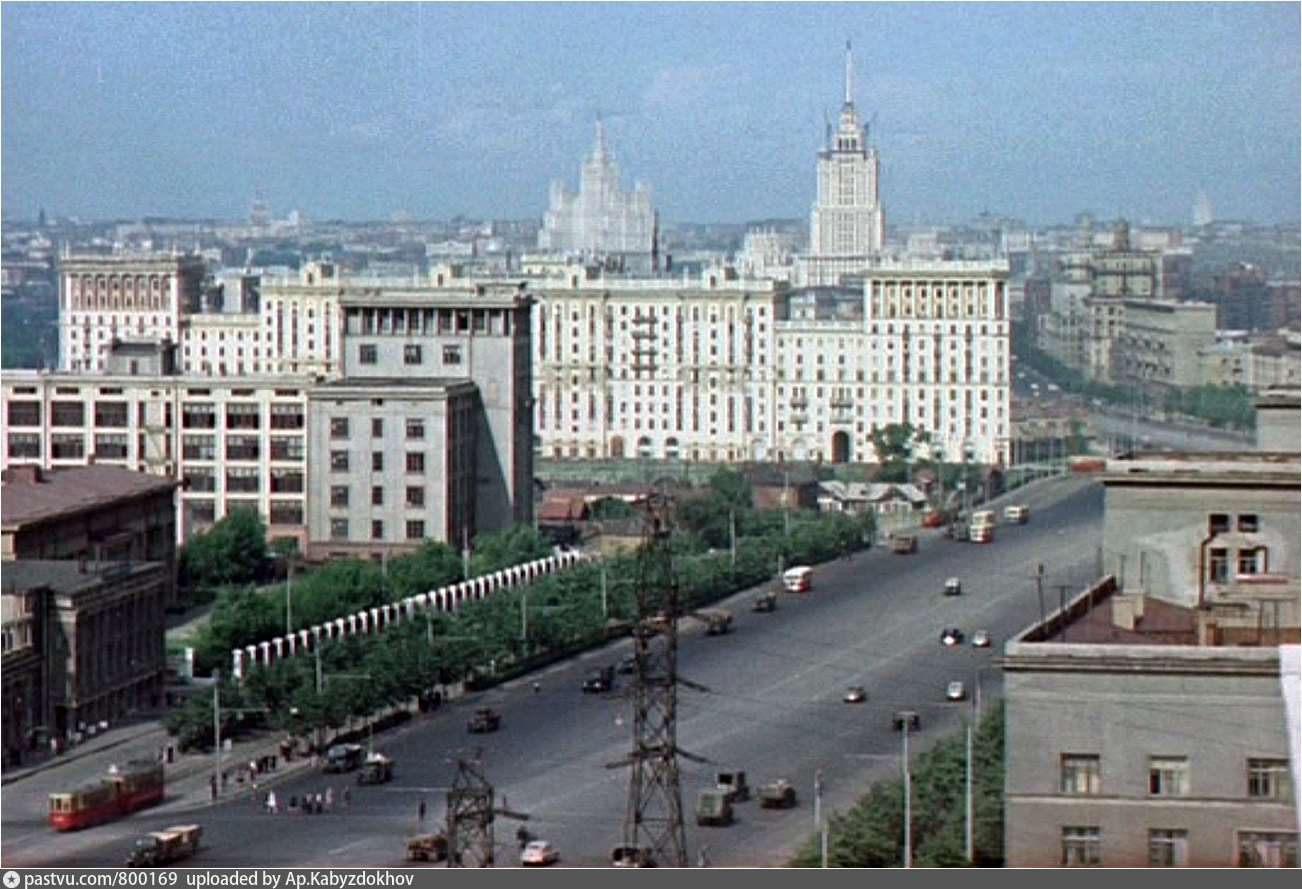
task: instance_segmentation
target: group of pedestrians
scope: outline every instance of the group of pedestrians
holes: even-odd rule
[[[328,787],[322,792],[305,793],[301,799],[296,795],[289,798],[287,809],[289,813],[318,814],[331,813],[334,809],[336,797],[333,788]],[[263,797],[263,803],[268,814],[277,814],[281,811],[279,801],[273,789]],[[351,792],[346,786],[339,796],[344,810],[351,808]]]

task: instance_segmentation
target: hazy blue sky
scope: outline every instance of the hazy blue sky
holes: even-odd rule
[[[842,99],[845,42],[854,45],[856,103],[882,158],[882,196],[889,222],[964,221],[984,211],[1044,223],[1068,221],[1079,212],[1154,224],[1190,222],[1197,193],[1207,191],[1216,217],[1297,222],[1300,214],[1301,3],[198,3],[2,2],[0,181],[5,218],[34,218],[37,211],[93,219],[153,216],[245,218],[256,190],[264,192],[278,218],[295,208],[311,219],[384,219],[399,211],[421,218],[541,218],[553,179],[574,187],[600,111],[627,186],[645,180],[664,221],[741,221],[807,215],[815,194],[815,155]]]

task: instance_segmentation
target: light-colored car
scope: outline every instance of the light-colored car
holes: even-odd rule
[[[944,588],[944,594],[950,596],[961,595],[962,591],[962,587],[960,579],[956,577],[950,577],[945,581]]]
[[[960,681],[953,681],[948,684],[946,695],[948,700],[953,701],[961,701],[966,699],[967,693],[964,683]]]
[[[991,646],[991,638],[988,632],[984,630],[977,630],[973,635],[971,643],[974,647],[982,648]]]
[[[866,691],[862,685],[856,685],[848,688],[844,694],[843,701],[847,703],[862,703],[867,699]]]
[[[559,854],[551,843],[545,840],[533,840],[527,843],[521,854],[521,863],[525,866],[549,866],[559,861]]]

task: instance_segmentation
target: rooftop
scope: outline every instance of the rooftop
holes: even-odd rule
[[[41,522],[75,515],[95,509],[116,501],[169,494],[181,484],[177,479],[143,473],[108,465],[89,465],[47,470],[34,465],[14,465],[4,470],[0,487],[0,525],[7,530],[14,530]]]

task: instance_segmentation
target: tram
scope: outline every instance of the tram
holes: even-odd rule
[[[122,818],[136,811],[159,803],[163,800],[164,782],[164,768],[161,762],[146,760],[134,760],[121,765],[112,765],[104,777],[64,791],[49,794],[49,824],[55,831],[71,831]]]

